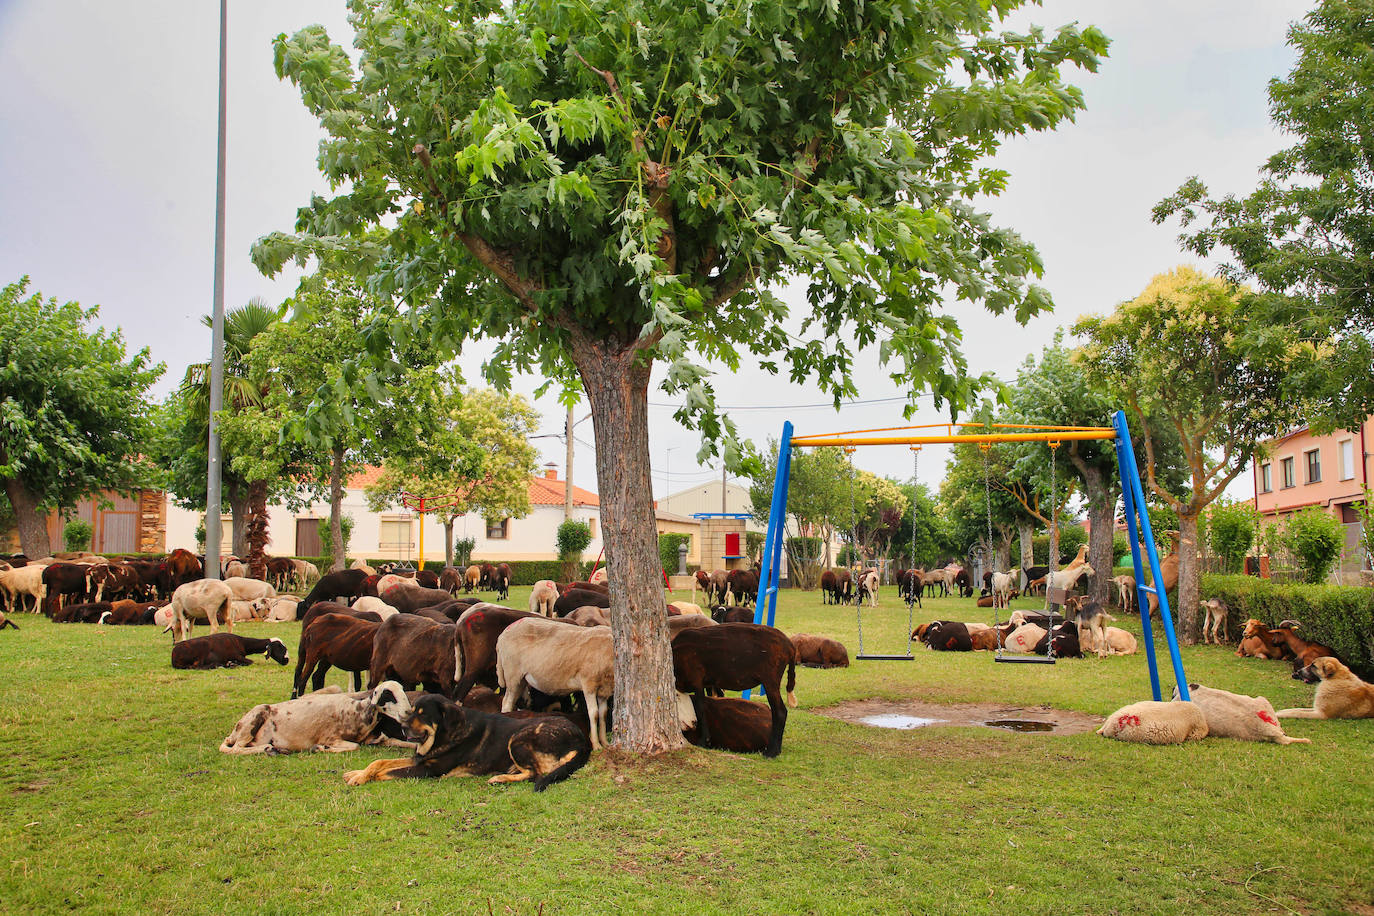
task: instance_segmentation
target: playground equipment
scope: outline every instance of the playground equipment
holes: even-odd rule
[[[419,515],[418,562],[417,570],[423,570],[425,562],[424,545],[424,527],[425,513],[454,505],[463,499],[466,494],[449,494],[434,496],[418,496],[405,492],[401,492],[401,504]],[[402,559],[402,568],[410,567],[409,546],[408,540],[405,549],[405,555]]]
[[[1124,411],[1114,413],[1111,427],[1043,426],[1039,427],[975,423],[896,427],[794,437],[792,422],[785,421],[779,445],[778,461],[760,577],[759,596],[755,610],[755,622],[774,625],[792,450],[801,447],[857,447],[875,445],[909,445],[1041,441],[1049,443],[1078,440],[1114,440],[1123,492],[1128,539],[1131,546],[1139,606],[1148,608],[1148,594],[1156,594],[1179,697],[1187,701],[1190,697],[1166,594],[1145,583],[1140,544],[1144,542],[1153,583],[1162,581],[1157,551],[1145,504],[1144,495]],[[1141,619],[1153,697],[1162,699],[1149,613],[1143,613]],[[954,433],[956,427],[1000,430],[975,434]],[[944,430],[943,434],[913,434],[923,430]]]

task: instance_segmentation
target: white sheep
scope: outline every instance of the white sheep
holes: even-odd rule
[[[1097,733],[1106,737],[1129,742],[1159,745],[1176,744],[1208,737],[1208,722],[1201,708],[1191,702],[1175,701],[1169,702],[1143,701],[1123,707],[1112,713]]]
[[[32,612],[37,613],[42,606],[47,591],[42,580],[42,572],[46,565],[32,562],[23,567],[0,572],[0,591],[5,595],[6,607],[12,611],[24,610],[23,597],[32,598]]]
[[[277,590],[267,582],[257,579],[245,577],[228,577],[222,581],[230,590],[233,595],[233,600],[240,601],[252,601],[265,598],[269,599],[277,597]]]
[[[231,604],[234,599],[232,590],[223,580],[201,579],[185,583],[177,588],[171,600],[172,619],[170,624],[174,642],[190,637],[194,620],[207,620],[212,634],[218,632],[218,622],[221,617],[225,620],[229,633],[233,631]]]
[[[529,600],[529,611],[548,617],[554,617],[553,606],[558,597],[557,585],[551,580],[543,579],[535,583],[532,589]]]
[[[1310,739],[1290,737],[1284,733],[1272,704],[1265,697],[1253,697],[1198,685],[1189,684],[1191,703],[1201,709],[1206,719],[1209,735],[1213,737],[1226,737],[1252,741],[1265,741],[1285,745],[1295,743],[1310,743]],[[1174,687],[1174,698],[1178,699],[1178,688]]]
[[[1004,640],[1004,651],[1022,654],[1033,654],[1035,646],[1045,637],[1047,631],[1038,625],[1029,623],[1023,623]]]
[[[1105,630],[1106,654],[1123,655],[1135,654],[1138,650],[1138,639],[1131,633],[1121,628],[1108,626]],[[1085,652],[1097,652],[1096,638],[1090,627],[1079,627],[1080,648]],[[1104,620],[1116,619],[1108,615],[1103,614]]]
[[[361,596],[355,600],[352,606],[355,610],[376,613],[384,620],[398,613],[398,609],[379,598],[371,596]]]
[[[270,600],[269,607],[263,620],[274,623],[295,621],[297,617],[297,606],[301,600],[298,596],[290,595],[284,595]]]
[[[383,575],[378,581],[377,586],[377,595],[384,596],[388,590],[397,585],[403,585],[409,587],[420,587],[418,582],[414,579],[392,574]]]
[[[502,713],[513,712],[528,686],[557,697],[579,690],[583,695],[590,722],[593,750],[606,746],[605,703],[614,695],[614,653],[610,628],[601,626],[573,627],[557,621],[531,617],[516,621],[502,632],[496,643],[498,685],[503,688]]]

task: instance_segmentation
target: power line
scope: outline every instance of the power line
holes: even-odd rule
[[[835,408],[833,401],[815,404],[789,405],[717,405],[717,410],[743,411],[796,410],[827,408]],[[841,407],[899,402],[907,401],[907,397],[892,397],[887,398],[845,401],[841,402]],[[683,405],[660,402],[649,402],[649,407],[679,409]],[[926,397],[931,393],[925,393],[917,397]]]

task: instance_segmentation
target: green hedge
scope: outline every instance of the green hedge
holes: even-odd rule
[[[1374,588],[1280,583],[1242,575],[1203,575],[1200,594],[1204,600],[1217,598],[1225,602],[1230,611],[1228,625],[1233,639],[1238,639],[1246,620],[1255,617],[1271,627],[1286,619],[1297,619],[1302,625],[1298,632],[1302,637],[1331,647],[1345,663],[1367,680],[1374,676]]]
[[[676,574],[678,566],[679,544],[687,544],[690,551],[691,533],[659,533],[658,538],[658,547],[661,563],[665,571],[672,575]]]

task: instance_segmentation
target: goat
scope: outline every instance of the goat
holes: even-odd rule
[[[674,675],[678,691],[692,695],[694,708],[704,741],[710,742],[709,722],[702,718],[702,703],[707,689],[728,690],[747,690],[761,685],[767,697],[772,717],[769,742],[763,756],[774,757],[779,755],[787,716],[787,705],[796,705],[795,690],[796,647],[786,635],[771,627],[742,623],[687,629],[676,635],[672,642]],[[781,686],[784,667],[787,671],[787,704],[783,700]]]
[[[1288,654],[1285,646],[1277,643],[1271,630],[1258,619],[1251,618],[1246,622],[1240,643],[1235,655],[1239,657],[1254,657],[1264,659],[1282,659]]]
[[[1229,607],[1218,598],[1199,603],[1204,613],[1204,621],[1202,629],[1204,643],[1209,642],[1220,645],[1224,639],[1229,642],[1228,618]]]
[[[1286,620],[1270,631],[1276,645],[1281,645],[1293,660],[1294,672],[1309,665],[1319,657],[1337,657],[1335,652],[1330,647],[1314,642],[1310,642],[1296,635],[1295,629],[1301,626],[1297,620]]]
[[[1085,631],[1089,634],[1087,641],[1094,645],[1099,658],[1111,653],[1105,631],[1106,620],[1113,618],[1106,614],[1100,603],[1087,597],[1087,596],[1066,599],[1065,611],[1076,625],[1076,637]]]

